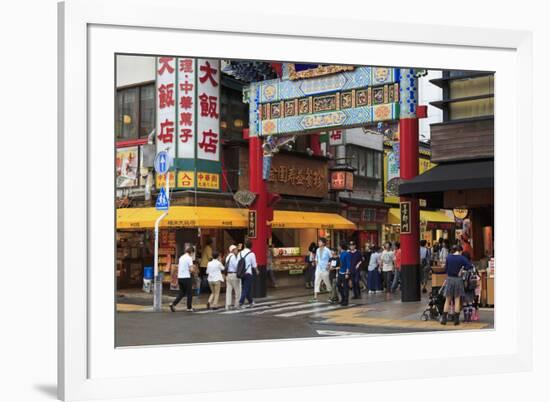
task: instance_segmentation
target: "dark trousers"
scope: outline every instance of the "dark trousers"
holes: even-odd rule
[[[347,305],[349,300],[349,290],[348,279],[342,274],[338,274],[337,282],[338,284],[338,288],[340,292],[341,300],[341,304],[343,305]]]
[[[351,279],[352,283],[353,297],[356,298],[360,298],[361,293],[360,290],[360,283],[361,279],[359,270],[356,270],[351,272]]]
[[[187,309],[192,309],[192,300],[193,296],[192,285],[192,278],[179,278],[178,280],[179,288],[179,292],[177,296],[172,305],[175,306],[179,303],[184,296],[187,296]]]
[[[243,278],[242,279],[242,290],[241,297],[239,302],[240,306],[244,304],[245,299],[248,300],[249,304],[252,304],[253,300],[252,295],[252,285],[253,275],[249,274],[245,274]]]
[[[391,292],[392,281],[393,277],[393,271],[383,271],[384,285],[386,292]]]

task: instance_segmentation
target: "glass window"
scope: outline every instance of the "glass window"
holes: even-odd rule
[[[371,150],[367,150],[367,176],[370,177],[374,177],[374,152]]]
[[[355,170],[356,168],[356,173],[358,172],[359,168],[358,169],[358,164],[359,154],[357,148],[356,148],[352,146],[349,149],[349,158],[350,164]]]
[[[382,153],[378,152],[375,152],[374,155],[374,177],[377,178],[381,178],[381,168],[382,162],[381,164],[382,158]]]
[[[367,161],[366,160],[366,156],[365,152],[358,152],[358,170],[357,174],[364,177],[366,174],[366,165]]]
[[[140,123],[139,137],[142,138],[146,137],[152,132],[155,127],[155,89],[154,85],[149,85],[141,87],[140,92]]]
[[[119,114],[118,120],[120,123],[120,130],[116,134],[118,140],[127,140],[137,138],[138,132],[138,117],[139,105],[138,101],[139,93],[139,88],[129,88],[119,91],[119,95],[121,96],[120,106],[118,110]]]

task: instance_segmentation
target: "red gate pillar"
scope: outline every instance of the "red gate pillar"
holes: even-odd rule
[[[253,284],[253,297],[266,297],[266,285],[267,275],[266,271],[267,255],[267,242],[269,234],[268,220],[271,220],[272,213],[268,207],[269,195],[267,189],[267,182],[263,180],[262,175],[263,159],[262,140],[258,137],[249,137],[249,183],[250,191],[256,194],[255,200],[249,209],[256,212],[256,238],[249,238],[252,242],[252,250],[255,254],[260,274],[255,276]]]
[[[407,180],[417,176],[419,171],[419,132],[418,117],[416,113],[418,80],[413,69],[400,69],[400,75],[399,79],[400,87],[399,153],[400,180]],[[417,198],[411,197],[400,197],[400,202],[410,203],[409,218],[409,233],[400,233],[401,253],[401,275],[402,291],[401,298],[402,302],[421,301],[420,281],[419,246],[419,203]]]

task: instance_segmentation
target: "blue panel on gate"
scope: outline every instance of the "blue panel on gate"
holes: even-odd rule
[[[169,201],[165,191],[164,187],[162,187],[157,197],[157,200],[155,206],[157,210],[168,210],[169,206]]]

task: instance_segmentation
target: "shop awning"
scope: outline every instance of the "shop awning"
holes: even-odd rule
[[[181,206],[171,206],[168,214],[161,222],[160,227],[199,228],[248,228],[248,209],[205,207]],[[307,229],[345,229],[356,230],[356,225],[340,215],[332,213],[324,213],[293,211],[283,211],[275,210],[272,228]],[[119,208],[117,212],[117,229],[153,229],[156,219],[163,213],[154,208]]]
[[[169,208],[169,213],[161,222],[160,227],[209,228],[247,228],[248,224],[248,210],[235,208],[200,207],[186,206],[173,206]],[[156,219],[163,213],[153,208],[121,208],[117,210],[117,229],[149,229],[154,228]]]
[[[494,160],[488,161],[475,161],[455,163],[448,163],[439,165],[412,179],[402,182],[399,186],[399,195],[405,195],[418,194],[434,192],[441,192],[455,190],[481,189],[494,187]]]
[[[420,220],[422,221],[436,223],[454,223],[454,217],[450,216],[444,211],[440,210],[434,211],[424,210],[420,210]],[[400,212],[399,208],[390,208],[388,212],[388,224],[399,225],[400,223]]]
[[[276,210],[274,213],[274,219],[272,223],[272,228],[308,229],[328,229],[351,230],[356,230],[356,225],[342,216],[334,213],[300,212],[302,211],[284,211]]]

